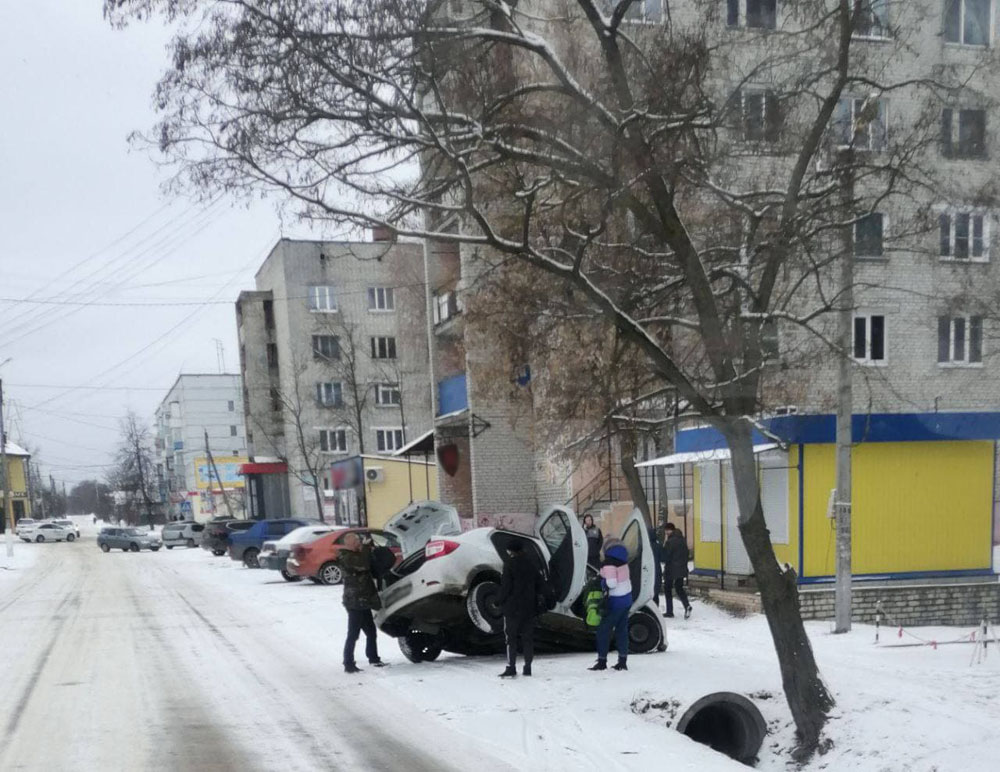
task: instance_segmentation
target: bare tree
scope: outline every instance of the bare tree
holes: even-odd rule
[[[773,387],[786,373],[769,366],[768,339],[779,328],[783,347],[826,350],[828,360],[851,355],[833,340],[833,317],[843,296],[834,267],[854,257],[879,212],[893,210],[893,227],[878,247],[918,252],[936,225],[928,215],[935,197],[995,201],[994,182],[984,168],[949,176],[938,154],[983,152],[972,116],[952,142],[953,114],[966,99],[989,107],[995,65],[989,55],[950,64],[911,55],[937,39],[939,12],[925,3],[890,4],[898,15],[885,20],[867,0],[806,0],[782,5],[782,18],[720,18],[721,2],[695,0],[668,6],[658,24],[638,24],[653,5],[626,0],[609,7],[593,0],[552,0],[522,8],[490,0],[454,4],[399,0],[105,0],[115,23],[163,10],[179,24],[172,66],[158,86],[156,144],[180,166],[179,184],[240,191],[278,190],[299,203],[305,216],[387,226],[404,235],[462,244],[466,286],[499,269],[556,282],[569,329],[603,325],[688,407],[723,435],[731,450],[742,536],[760,589],[802,755],[816,749],[833,699],[822,681],[799,612],[795,572],[778,566],[763,516],[751,438]]]
[[[153,526],[153,500],[157,493],[154,487],[152,444],[152,437],[149,427],[137,415],[134,411],[130,411],[120,421],[120,438],[115,457],[115,465],[108,474],[108,483],[113,489],[122,491],[126,496],[129,521],[140,522],[144,509],[147,525]]]
[[[324,378],[329,377],[340,386],[339,392],[324,393],[317,387],[316,401],[321,408],[337,418],[337,422],[348,427],[357,440],[359,454],[365,453],[365,414],[372,396],[373,385],[366,378],[368,355],[357,324],[342,319],[339,314],[324,320],[321,328],[326,334],[333,335],[337,340],[336,351],[331,355],[320,356]]]

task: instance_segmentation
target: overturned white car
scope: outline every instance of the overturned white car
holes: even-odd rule
[[[546,566],[557,603],[553,610],[537,618],[535,637],[537,651],[593,650],[595,633],[584,622],[584,590],[597,568],[587,565],[587,545],[584,532],[574,513],[565,507],[550,507],[537,517],[534,536],[493,528],[478,528],[462,533],[456,509],[434,502],[419,502],[407,508],[386,525],[386,530],[397,534],[403,547],[403,560],[389,575],[381,594],[382,608],[375,617],[379,628],[398,639],[404,655],[413,662],[435,660],[442,650],[464,654],[489,654],[503,651],[502,616],[498,601],[500,578],[508,544],[518,539]],[[630,652],[642,653],[664,648],[667,640],[656,607],[652,605],[655,569],[650,541],[642,516],[636,510],[625,525],[620,540],[628,550],[633,596],[629,630]]]

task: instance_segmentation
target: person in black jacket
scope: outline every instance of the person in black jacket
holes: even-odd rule
[[[588,564],[597,568],[600,566],[601,558],[601,550],[604,542],[604,538],[600,528],[595,525],[593,517],[589,514],[584,516],[582,523],[588,546],[588,556],[587,560]]]
[[[375,570],[370,542],[363,543],[358,533],[352,532],[345,535],[343,547],[337,561],[342,570],[344,587],[342,601],[348,615],[348,628],[343,657],[344,670],[348,673],[362,672],[356,665],[354,653],[356,644],[362,630],[366,638],[365,653],[370,665],[380,668],[384,664],[379,657],[377,645],[377,633],[372,612],[382,607],[374,578]]]
[[[513,677],[517,675],[516,667],[518,640],[520,639],[524,660],[523,675],[530,676],[533,657],[533,637],[535,618],[538,612],[539,596],[542,590],[540,571],[535,559],[526,552],[522,543],[516,540],[507,545],[507,555],[502,573],[499,600],[503,614],[507,653],[507,667],[500,677]]]
[[[672,589],[677,595],[683,605],[685,619],[690,617],[692,609],[684,586],[684,582],[688,575],[688,547],[684,534],[669,522],[665,526],[666,539],[663,548],[664,572],[664,590],[666,605],[665,617],[674,617],[673,606]]]

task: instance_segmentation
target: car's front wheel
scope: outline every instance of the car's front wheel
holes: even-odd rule
[[[67,535],[66,540],[67,542],[71,542],[75,541],[76,537],[75,534],[71,533]]]
[[[313,584],[321,585],[323,581],[319,578],[315,576],[310,576],[306,578],[308,578],[310,582],[315,583]]]
[[[319,571],[319,577],[323,584],[328,585],[339,585],[343,580],[343,576],[341,568],[333,561],[324,564]]]
[[[104,543],[100,545],[101,550],[106,553],[110,551],[110,547],[108,544]]]
[[[36,538],[36,543],[42,543],[45,541],[45,537],[42,535],[38,535]]]
[[[426,633],[410,632],[398,638],[399,649],[409,661],[414,663],[429,662],[436,660],[443,649],[435,636]]]
[[[218,557],[222,556],[226,554],[226,550],[222,549],[212,549],[212,554],[217,557]]]
[[[190,538],[186,540],[186,546],[189,548],[193,548],[196,546],[194,540]]]
[[[136,543],[132,543],[129,545],[129,549],[133,552],[139,552],[140,550],[140,546]]]
[[[161,548],[157,546],[154,546],[149,548],[151,552],[152,551],[155,552],[159,550]]]
[[[170,550],[171,549],[173,548],[173,545],[165,545],[166,549]]]
[[[475,627],[485,633],[494,634],[503,631],[503,615],[499,600],[500,592],[500,585],[493,581],[483,581],[471,588],[466,599],[467,612]]]
[[[258,559],[260,551],[255,548],[249,548],[244,552],[243,559],[244,566],[251,569],[260,568],[260,564]]]
[[[289,582],[296,582],[301,581],[302,577],[297,575],[290,574],[287,570],[283,569],[279,571],[282,577],[282,578]]]
[[[641,609],[629,618],[629,652],[634,653],[648,653],[657,648],[663,639],[663,632],[659,620],[653,618],[651,614]]]

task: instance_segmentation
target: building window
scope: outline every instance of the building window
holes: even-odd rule
[[[319,443],[321,452],[337,453],[341,454],[349,452],[348,451],[345,429],[319,429]]]
[[[337,311],[337,304],[333,286],[327,285],[313,285],[308,288],[308,292],[309,310],[313,312],[333,312]]]
[[[741,27],[764,29],[776,29],[776,16],[777,0],[727,0],[727,26],[732,27]]]
[[[312,343],[313,355],[315,359],[330,360],[340,360],[339,337],[331,335],[312,335]]]
[[[269,300],[263,300],[263,310],[265,327],[268,331],[274,329],[274,322],[273,301]]]
[[[384,452],[397,450],[403,447],[403,432],[402,428],[382,428],[376,430],[376,448],[378,452]]]
[[[986,154],[986,115],[983,109],[958,109],[946,108],[942,110],[941,135],[942,155],[947,158],[984,158]]]
[[[269,393],[271,408],[271,412],[281,412],[282,408],[282,402],[280,393],[277,388],[271,387]]]
[[[396,359],[396,341],[394,337],[379,336],[371,338],[371,355],[373,359]]]
[[[889,25],[888,0],[861,0],[861,5],[858,12],[854,29],[854,35],[859,37],[883,39],[890,37]]]
[[[461,310],[457,293],[453,291],[441,291],[433,293],[432,304],[433,320],[434,324],[440,324],[457,315]]]
[[[268,343],[266,346],[266,354],[268,367],[275,370],[278,366],[278,351],[277,344],[273,343]]]
[[[235,403],[233,400],[229,400],[231,401],[228,401],[228,411],[230,412],[234,412],[235,410]]]
[[[763,90],[743,89],[740,93],[741,117],[741,131],[743,140],[749,142],[761,142],[772,143],[778,141],[780,137],[782,121],[780,104],[775,93],[770,90]]]
[[[983,344],[983,320],[981,316],[959,317],[942,316],[938,318],[938,364],[982,364]]]
[[[653,23],[662,21],[663,16],[662,9],[662,0],[635,0],[626,12],[624,20],[628,22],[640,23],[645,22]]]
[[[945,0],[945,8],[944,31],[945,39],[949,42],[978,46],[987,46],[991,38],[991,0]]]
[[[399,384],[377,384],[375,390],[375,401],[377,406],[398,406],[401,402],[401,396]]]
[[[373,287],[368,289],[368,308],[372,311],[394,311],[394,291],[392,287]]]
[[[883,243],[884,225],[884,215],[880,213],[872,213],[862,217],[854,223],[854,256],[860,258],[881,258],[884,253]]]
[[[989,221],[986,215],[968,212],[951,212],[939,214],[939,254],[943,259],[985,261],[989,260]]]
[[[763,322],[760,333],[761,337],[761,350],[763,361],[775,361],[779,359],[779,335],[777,322],[773,319],[768,319]]]
[[[853,356],[856,361],[864,363],[881,364],[886,361],[886,331],[885,316],[880,314],[863,314],[854,316],[853,347]]]
[[[238,431],[237,426],[231,424],[230,429],[230,435],[231,437],[235,437],[238,435]]]
[[[834,113],[831,126],[835,142],[839,147],[865,151],[881,151],[887,147],[887,108],[886,101],[882,99],[873,100],[869,98],[845,97],[839,101]]]
[[[338,408],[343,406],[342,391],[342,384],[339,382],[321,382],[316,384],[316,399],[318,404],[325,407],[336,407]]]

